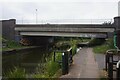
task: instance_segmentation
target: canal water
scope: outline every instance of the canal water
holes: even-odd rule
[[[44,67],[45,66],[43,66],[46,61],[46,59],[50,57],[51,53],[50,55],[51,51],[49,51],[44,48],[36,48],[27,50],[23,51],[20,51],[15,53],[9,54],[10,53],[6,54],[2,54],[2,69],[3,77],[5,73],[7,73],[13,69],[15,68],[13,67],[17,67],[24,68],[27,74],[37,73],[35,72],[37,71],[41,71],[42,73],[42,71]]]

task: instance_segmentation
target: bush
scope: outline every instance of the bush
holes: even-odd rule
[[[59,68],[59,64],[53,61],[49,61],[46,66],[47,68],[46,67],[47,71],[47,72],[49,76],[49,77],[54,75],[57,71],[58,69],[59,71],[60,66]]]
[[[45,67],[44,73],[43,74],[39,74],[38,72],[38,74],[34,74],[33,77],[36,78],[49,78],[53,77],[60,68],[60,65],[57,61],[61,61],[62,59],[62,53],[56,53],[56,63],[55,61],[54,63],[54,59],[52,54],[52,58],[48,59],[47,60],[44,67]]]
[[[72,40],[70,41],[72,49],[72,53],[73,55],[76,54],[77,46],[77,40]]]
[[[68,41],[60,41],[55,44],[55,48],[59,50],[66,50],[71,47],[70,46],[70,45]]]
[[[21,47],[21,45],[14,41],[9,41],[5,42],[7,43],[7,45],[8,48]]]
[[[114,46],[113,39],[108,39],[104,44],[95,46],[93,49],[94,52],[97,53],[104,53],[108,50],[110,49],[114,49]]]
[[[75,45],[73,46],[72,47],[72,55],[76,54],[77,46]]]
[[[93,39],[89,42],[88,46],[91,46],[89,47],[100,45],[104,43],[105,41],[105,39],[103,38],[95,38]]]
[[[53,76],[60,68],[60,64],[57,62],[62,60],[62,53],[56,53],[56,62],[54,62],[54,60],[53,56],[51,60],[47,62],[46,66],[46,70],[48,70],[45,72],[49,72],[48,73],[49,76]]]

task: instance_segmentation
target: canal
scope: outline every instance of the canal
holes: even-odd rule
[[[42,68],[44,68],[43,66],[47,59],[48,58],[49,58],[51,54],[49,54],[53,51],[48,50],[47,51],[45,47],[41,47],[43,48],[37,48],[21,51],[20,51],[13,53],[9,54],[11,53],[6,54],[2,54],[2,72],[3,76],[7,73],[13,69],[15,68],[13,67],[17,67],[25,69],[26,74],[32,74],[38,72],[38,71],[42,73],[42,70],[45,70]]]

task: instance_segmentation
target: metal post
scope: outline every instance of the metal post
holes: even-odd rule
[[[117,80],[120,80],[120,60],[119,60],[116,66],[117,71],[117,75],[116,76]]]
[[[70,64],[72,64],[73,60],[73,58],[72,55],[73,57],[72,52],[72,48],[70,51]]]
[[[108,75],[109,79],[113,79],[113,55],[111,54],[109,54],[109,58],[108,67]]]
[[[108,68],[108,63],[109,59],[108,56],[108,52],[105,56],[105,68],[106,72]]]
[[[69,71],[68,67],[69,69],[68,64],[68,56],[67,52],[64,52],[62,55],[62,73],[63,75],[68,74],[68,69]]]

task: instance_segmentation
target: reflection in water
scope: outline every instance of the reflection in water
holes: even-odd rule
[[[52,52],[45,50],[47,49],[41,48],[34,48],[36,49],[32,49],[24,51],[19,52],[12,54],[3,54],[2,57],[2,70],[3,74],[8,72],[15,67],[19,67],[24,68],[27,74],[35,73],[39,68],[39,72],[40,70],[42,73],[43,67],[44,62],[45,64],[46,58],[49,58],[50,57],[50,53]]]

